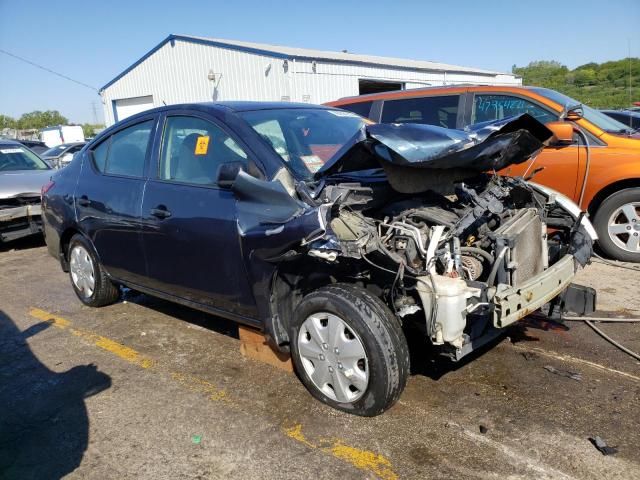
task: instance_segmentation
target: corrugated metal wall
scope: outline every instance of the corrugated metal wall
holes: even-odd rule
[[[102,92],[106,125],[114,123],[114,100],[151,95],[155,106],[188,102],[236,100],[259,100],[270,101],[286,99],[299,102],[322,103],[342,97],[358,94],[358,79],[370,79],[406,82],[406,88],[459,83],[520,84],[520,79],[507,75],[492,76],[446,72],[433,72],[340,63],[316,62],[314,73],[313,61],[288,60],[286,65],[283,59],[178,40],[167,43]],[[208,79],[210,71],[214,73],[215,80]]]

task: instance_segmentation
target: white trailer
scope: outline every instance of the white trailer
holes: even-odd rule
[[[57,125],[59,126],[43,128],[40,132],[40,140],[46,144],[50,148],[54,147],[61,144],[68,143],[84,142],[85,140],[83,129],[81,125]]]

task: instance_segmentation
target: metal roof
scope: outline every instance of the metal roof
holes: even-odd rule
[[[241,41],[184,35],[171,34],[137,61],[101,88],[103,91],[145,60],[168,42],[181,41],[240,51],[255,54],[285,59],[293,59],[327,61],[338,63],[363,64],[368,65],[387,66],[397,68],[413,70],[442,71],[460,73],[470,73],[489,76],[502,75],[513,75],[508,73],[479,69],[430,61],[406,59],[349,53],[299,48]]]

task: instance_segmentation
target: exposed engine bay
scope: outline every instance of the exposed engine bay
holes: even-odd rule
[[[433,344],[448,344],[459,351],[474,338],[467,317],[484,333],[489,325],[503,327],[533,311],[522,311],[515,319],[507,318],[512,312],[495,313],[496,306],[492,301],[500,289],[517,288],[546,271],[566,255],[572,254],[571,272],[584,265],[590,256],[591,242],[577,220],[560,208],[556,203],[521,180],[497,175],[480,175],[473,179],[455,184],[455,195],[445,196],[432,192],[425,195],[394,200],[378,208],[368,208],[374,197],[365,202],[366,193],[360,185],[341,184],[330,189],[333,195],[340,189],[341,203],[334,203],[328,228],[336,237],[327,242],[319,240],[311,244],[309,254],[330,262],[339,262],[342,258],[361,259],[371,266],[371,278],[393,275],[392,285],[386,285],[384,293],[398,318],[419,319]],[[353,203],[349,201],[351,194],[355,194]]]
[[[342,161],[325,166],[315,182],[297,182],[294,200],[288,201],[281,186],[265,188],[243,173],[236,182],[241,230],[247,239],[260,239],[254,252],[282,272],[304,270],[304,258],[316,261],[309,275],[325,272],[329,278],[359,283],[383,299],[401,321],[417,326],[431,342],[455,360],[497,336],[500,329],[547,305],[560,302],[577,270],[590,260],[595,234],[591,225],[568,198],[520,179],[502,176],[490,171],[527,160],[539,150],[551,132],[527,115],[481,127],[483,131],[449,133],[424,125],[374,125],[341,157]],[[263,220],[265,213],[260,200],[268,197],[273,208],[269,230],[250,220],[259,212]],[[265,232],[265,236],[255,236],[256,229]]]

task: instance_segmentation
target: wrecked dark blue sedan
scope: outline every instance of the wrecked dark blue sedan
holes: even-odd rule
[[[497,336],[502,329],[541,307],[556,312],[571,308],[586,311],[593,307],[593,292],[571,283],[576,271],[590,259],[595,232],[575,204],[561,195],[518,178],[499,176],[493,171],[531,160],[546,142],[553,142],[552,133],[527,114],[461,131],[425,125],[372,124],[350,112],[305,104],[234,102],[167,106],[130,117],[101,133],[43,188],[43,214],[47,246],[68,273],[77,296],[86,305],[98,307],[117,302],[122,285],[262,329],[276,349],[290,351],[298,375],[313,396],[335,408],[361,415],[378,415],[397,401],[409,376],[408,334],[434,347],[455,361]]]

